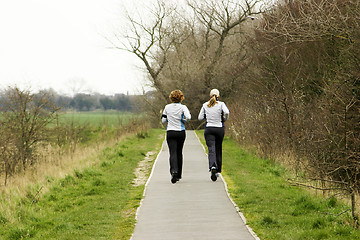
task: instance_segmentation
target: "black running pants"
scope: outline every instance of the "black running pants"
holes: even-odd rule
[[[177,173],[177,177],[180,178],[182,177],[183,156],[182,152],[184,143],[186,137],[185,130],[181,131],[177,131],[169,130],[166,135],[166,140],[168,145],[170,157],[169,156],[170,168],[170,174]]]
[[[204,133],[205,138],[207,147],[208,147],[208,152],[209,170],[213,167],[217,168],[217,172],[221,172],[222,164],[222,144],[225,132],[225,128],[223,127],[206,127]]]

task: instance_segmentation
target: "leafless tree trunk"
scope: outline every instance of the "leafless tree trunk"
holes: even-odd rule
[[[219,1],[215,0],[207,1],[203,1],[200,5],[198,1],[188,0],[188,4],[193,10],[196,17],[206,30],[204,39],[205,43],[204,56],[209,59],[204,75],[204,85],[206,90],[211,88],[215,67],[222,57],[225,46],[225,41],[232,35],[241,33],[241,29],[240,25],[251,16],[257,15],[264,12],[260,9],[260,3],[263,1],[253,0],[247,0],[239,2],[235,2],[230,0],[223,0]],[[209,47],[211,40],[216,42],[214,50]],[[209,54],[210,48],[211,52]]]
[[[168,23],[175,10],[167,7],[164,1],[158,0],[157,4],[152,14],[152,18],[144,21],[140,19],[135,19],[133,15],[128,14],[127,18],[131,28],[129,33],[114,33],[116,39],[108,38],[106,39],[112,44],[113,48],[128,51],[136,55],[144,64],[147,71],[150,76],[152,85],[161,95],[166,101],[168,98],[168,94],[165,90],[165,88],[159,78],[159,75],[167,62],[167,53],[173,44],[173,40],[169,37],[171,33]]]

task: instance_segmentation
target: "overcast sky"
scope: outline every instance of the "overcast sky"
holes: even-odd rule
[[[141,61],[128,52],[106,48],[111,45],[102,37],[114,30],[114,26],[122,25],[118,14],[122,14],[124,7],[139,1],[125,0],[0,0],[0,88],[17,85],[22,88],[31,88],[32,90],[52,88],[61,94],[71,94],[77,90],[97,92],[105,94],[124,93],[140,93],[145,74],[138,67],[143,67]],[[148,3],[154,0],[142,0]]]

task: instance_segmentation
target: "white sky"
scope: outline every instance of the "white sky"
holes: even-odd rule
[[[52,88],[59,93],[66,94],[72,94],[74,89],[84,91],[88,90],[104,94],[125,93],[129,92],[131,94],[140,92],[146,75],[138,67],[143,67],[142,62],[130,53],[124,51],[109,49],[110,44],[102,37],[109,34],[121,25],[119,16],[124,8],[123,4],[131,4],[142,1],[124,0],[0,0],[0,89],[9,86],[18,86],[22,88],[28,88],[32,90]],[[148,3],[153,0],[142,0]]]

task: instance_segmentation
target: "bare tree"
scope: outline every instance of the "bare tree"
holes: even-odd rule
[[[224,0],[218,1],[214,0],[208,1],[202,1],[200,5],[198,1],[188,0],[188,4],[193,10],[196,17],[206,30],[204,36],[205,46],[203,54],[204,57],[209,59],[204,75],[204,84],[207,89],[211,88],[215,67],[222,57],[225,46],[225,42],[230,36],[242,33],[241,32],[241,24],[248,19],[248,17],[263,13],[260,5],[263,1],[253,0],[247,0],[240,2],[236,2],[229,0]],[[212,40],[216,43],[214,48],[210,48]]]
[[[9,177],[14,171],[16,166],[16,162],[14,158],[14,137],[12,132],[8,130],[6,124],[2,121],[0,121],[0,164],[2,168],[4,171],[5,176],[4,177],[4,183],[5,187],[7,185],[7,181]]]
[[[259,14],[263,11],[257,9],[261,1],[246,1],[242,4],[233,2],[229,0],[204,2],[200,5],[194,1],[188,1],[186,6],[182,6],[182,11],[177,7],[172,6],[167,2],[159,0],[148,21],[143,21],[133,15],[127,14],[127,19],[130,25],[129,33],[117,32],[112,39],[108,39],[116,49],[125,50],[135,54],[144,64],[149,75],[151,84],[156,90],[155,94],[160,96],[161,100],[156,97],[151,99],[145,99],[146,105],[156,107],[151,111],[156,114],[168,100],[168,95],[171,90],[178,88],[182,90],[186,96],[184,103],[188,105],[192,111],[198,111],[200,104],[207,99],[209,88],[215,85],[222,91],[221,87],[226,88],[229,92],[234,89],[235,82],[239,79],[235,76],[228,76],[226,71],[222,71],[222,65],[221,60],[244,61],[246,53],[239,54],[241,33],[240,25],[247,20],[249,15]],[[228,95],[223,90],[223,96]],[[220,76],[225,80],[220,81]],[[149,105],[150,101],[156,101]],[[213,81],[216,76],[217,81]],[[191,98],[191,102],[186,101]]]
[[[37,144],[47,139],[47,128],[51,122],[55,119],[56,113],[59,109],[50,95],[45,91],[34,94],[27,90],[21,90],[16,87],[7,89],[2,99],[1,105],[2,115],[2,123],[10,134],[14,137],[13,142],[16,150],[16,154],[14,154],[15,161],[22,165],[24,171],[28,165],[33,165],[35,162],[34,155],[36,151]]]
[[[73,78],[68,80],[67,85],[72,94],[72,98],[73,97],[77,94],[84,90],[84,88],[86,85],[86,81],[82,78]]]
[[[168,99],[168,94],[165,90],[164,87],[159,79],[159,75],[167,62],[167,53],[172,45],[172,39],[168,37],[171,32],[168,24],[169,20],[174,13],[174,9],[166,6],[164,1],[158,0],[154,10],[151,10],[151,18],[143,20],[141,18],[137,20],[134,16],[127,13],[127,18],[130,25],[130,33],[115,33],[114,35],[115,39],[107,38],[116,50],[117,49],[128,51],[136,55],[144,64],[150,76],[152,85],[161,95],[164,99]]]

